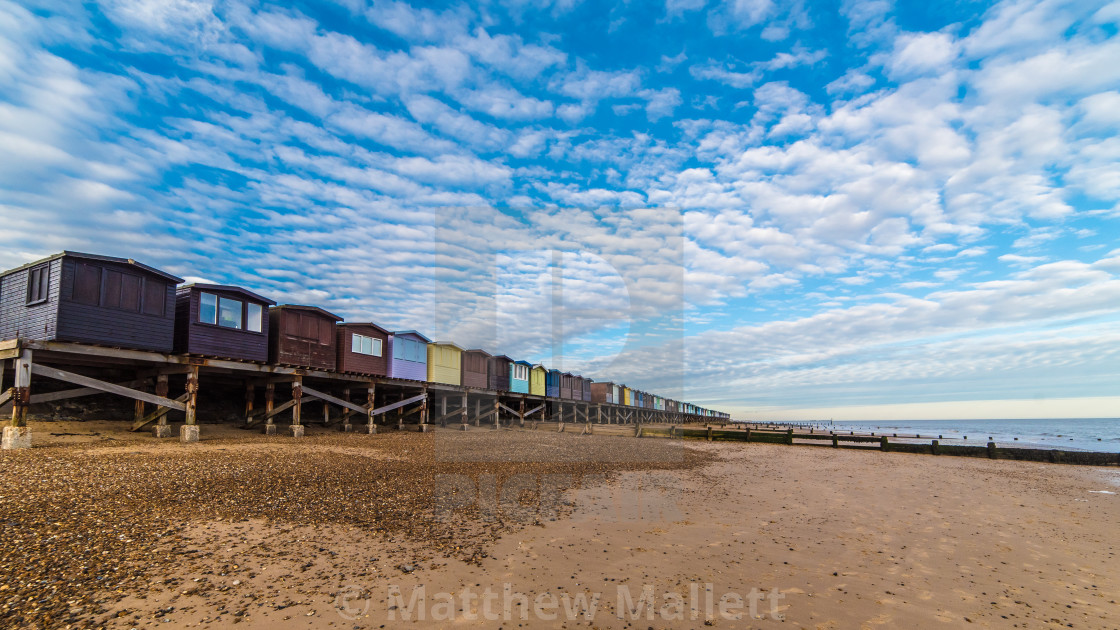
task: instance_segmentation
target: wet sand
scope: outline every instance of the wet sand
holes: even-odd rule
[[[7,473],[54,485],[32,502],[7,485],[0,500],[5,515],[4,590],[26,596],[3,604],[0,620],[37,620],[28,592],[74,597],[61,582],[71,578],[94,594],[52,618],[58,626],[198,628],[591,627],[607,628],[782,627],[829,628],[879,627],[1118,627],[1120,494],[1119,469],[757,444],[727,444],[517,431],[358,436],[311,430],[307,439],[247,437],[233,428],[204,426],[201,445],[158,444],[144,434],[121,435],[105,425],[102,436],[60,436],[73,444],[0,457]],[[567,619],[567,605],[599,592],[594,614]],[[34,426],[39,445],[63,423]],[[190,495],[174,489],[193,475],[201,485]],[[57,584],[20,584],[31,576],[53,575]],[[645,587],[654,604],[632,616]],[[145,479],[147,471],[175,475],[174,483]],[[65,423],[74,433],[98,430],[92,423]],[[74,510],[75,496],[95,499],[88,509]]]

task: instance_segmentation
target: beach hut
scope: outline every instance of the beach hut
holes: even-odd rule
[[[338,323],[336,327],[337,371],[367,375],[388,376],[387,348],[390,331],[372,323]]]
[[[531,367],[530,375],[529,394],[543,397],[546,393],[546,379],[547,369],[542,365],[538,364]]]
[[[267,309],[276,302],[239,287],[227,285],[201,284],[181,285],[176,292],[176,312],[174,352],[248,361],[265,362],[269,359],[269,318],[265,316]]]
[[[560,392],[561,372],[556,369],[551,369],[547,371],[545,378],[545,396],[556,398],[560,397]]]
[[[560,375],[560,390],[559,392],[560,398],[567,399],[573,399],[576,385],[576,376],[568,371]]]
[[[337,342],[336,325],[342,318],[315,306],[285,304],[271,307],[269,311],[269,363],[333,371],[337,364]]]
[[[580,377],[580,385],[581,387],[579,399],[588,402],[590,402],[592,398],[591,389],[592,383],[592,379],[584,377]]]
[[[617,396],[618,390],[618,386],[611,382],[593,382],[591,385],[591,400],[596,403],[618,404],[618,400]]]
[[[452,342],[438,341],[427,344],[427,378],[428,382],[456,385],[461,385],[462,355],[464,349]]]
[[[631,405],[631,389],[624,385],[620,385],[620,393],[619,404],[625,405],[627,406]]]
[[[461,384],[466,387],[489,389],[488,373],[489,361],[492,355],[480,349],[470,349],[462,352],[461,359]]]
[[[389,378],[423,381],[427,379],[427,345],[431,340],[414,330],[392,332],[389,337]]]
[[[530,390],[530,373],[533,365],[527,361],[520,360],[518,361],[513,361],[510,366],[510,374],[509,391],[513,393],[519,393],[528,394]]]
[[[47,341],[56,340],[164,352],[172,351],[175,309],[175,287],[183,279],[128,259],[64,251],[52,256],[3,272],[0,276],[0,339],[26,338]]]
[[[491,357],[488,364],[489,374],[489,389],[497,391],[509,391],[510,385],[510,367],[512,362],[511,358],[505,355],[497,355]]]

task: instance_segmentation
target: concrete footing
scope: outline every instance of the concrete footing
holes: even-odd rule
[[[3,427],[2,438],[2,450],[10,450],[31,448],[31,429],[28,427],[17,427],[8,426]]]
[[[418,430],[420,433],[424,433],[431,432],[433,429],[431,424],[420,424]]]
[[[367,433],[372,435],[373,434],[377,434],[378,432],[377,425],[373,424],[367,424],[369,425],[365,425]]]
[[[172,428],[170,425],[162,424],[158,424],[152,427],[153,436],[156,438],[172,438]]]
[[[266,435],[277,435],[277,426],[274,424],[265,424],[262,432]]]
[[[353,432],[355,427],[351,424],[346,423],[348,424],[344,424],[340,425],[340,431],[343,432]]]
[[[293,438],[300,438],[304,436],[304,425],[289,425],[290,433]]]
[[[461,431],[467,431],[468,429],[468,425],[467,423],[463,423],[461,426]]]
[[[194,443],[199,441],[199,425],[184,425],[180,427],[180,441],[183,443]]]

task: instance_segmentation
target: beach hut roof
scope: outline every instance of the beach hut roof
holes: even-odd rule
[[[175,284],[183,283],[183,279],[131,259],[107,256],[65,250],[56,254],[20,266],[13,269],[3,271],[0,275],[4,275],[39,265],[43,263],[64,257],[69,257],[128,265],[163,278]]]
[[[371,327],[384,334],[392,334],[392,332],[372,322],[338,322],[338,326],[346,327],[351,326],[358,326]]]
[[[344,319],[319,307],[306,305],[283,304],[273,307],[278,310],[288,310],[312,312],[334,320],[337,322]]]
[[[430,341],[431,345],[444,346],[450,346],[462,351],[465,349],[453,342],[449,341],[436,341],[431,343]]]
[[[402,330],[398,331],[391,332],[394,336],[404,335],[409,334],[414,335],[422,339],[427,343],[431,343],[431,339],[428,338],[424,335],[415,330]]]
[[[237,293],[247,298],[263,302],[269,305],[276,305],[275,301],[252,292],[238,286],[196,283],[189,284],[180,286],[179,289],[195,289],[203,291],[210,290]]]

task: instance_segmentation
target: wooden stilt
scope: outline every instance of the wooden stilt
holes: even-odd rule
[[[476,399],[476,409],[475,420],[476,426],[480,426],[481,410],[481,399]]]
[[[197,394],[199,386],[199,366],[190,366],[190,370],[187,375],[186,386],[186,392],[188,395],[186,403],[186,425],[197,425]]]
[[[519,426],[524,428],[525,416],[525,400],[523,397],[520,401],[519,414]]]
[[[297,376],[292,383],[292,397],[295,403],[292,407],[292,426],[301,426],[301,417],[302,381],[302,377]]]
[[[440,426],[446,426],[447,404],[447,398],[449,398],[445,395],[440,397]]]
[[[30,402],[31,370],[33,356],[32,351],[24,349],[19,357],[14,360],[14,381],[11,401],[12,405],[11,427],[26,427],[26,416]]]
[[[462,412],[461,419],[464,430],[468,423],[468,419],[469,415],[468,410],[468,403],[469,399],[467,393],[463,393],[461,399],[461,408]]]
[[[346,426],[350,425],[350,416],[353,412],[348,408],[344,408],[343,411],[342,423],[344,431]],[[350,400],[350,395],[351,391],[350,388],[343,388],[343,399],[349,402]]]
[[[245,387],[245,413],[246,423],[250,422],[254,407],[255,397],[255,386],[251,381],[247,381]]]
[[[275,383],[270,381],[265,385],[265,406],[266,422],[264,432],[270,435],[275,434],[276,430],[274,419]]]
[[[376,385],[371,383],[367,389],[367,407],[368,411],[367,422],[367,431],[370,435],[376,433],[375,418],[371,411],[376,407],[375,403]]]

